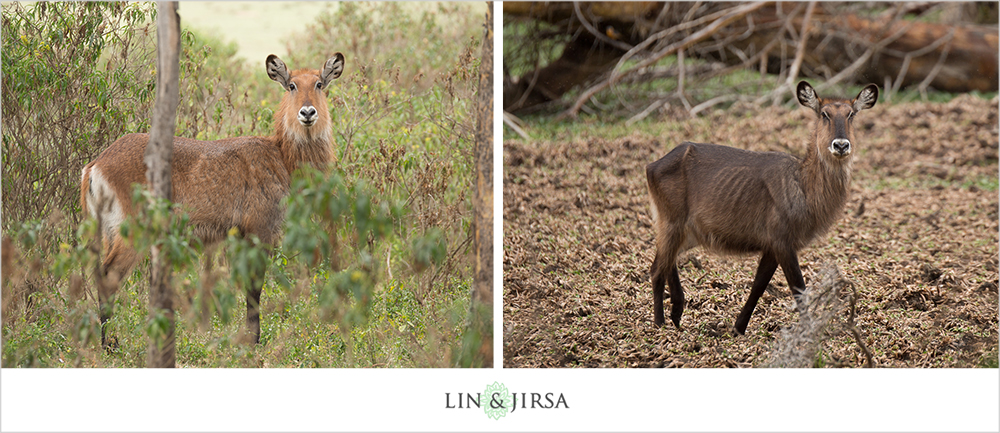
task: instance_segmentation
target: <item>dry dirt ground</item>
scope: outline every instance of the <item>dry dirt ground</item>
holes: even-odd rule
[[[680,330],[668,321],[663,328],[654,327],[649,270],[654,252],[644,167],[684,140],[712,142],[754,150],[776,150],[802,155],[814,114],[805,108],[754,110],[736,107],[697,119],[670,120],[667,134],[655,137],[639,133],[611,140],[580,137],[562,142],[526,142],[512,140],[504,143],[503,346],[504,367],[745,367],[773,365],[784,330],[800,320],[780,269],[758,304],[745,336],[734,336],[733,324],[749,292],[758,257],[722,256],[697,248],[681,254],[678,264],[687,302]],[[808,366],[864,366],[866,346],[876,367],[972,367],[997,365],[998,329],[998,102],[964,96],[947,103],[881,104],[859,115],[852,190],[845,211],[831,230],[800,253],[801,268],[811,291],[820,278],[820,269],[836,266],[856,292],[855,338],[849,330],[850,289],[839,292],[843,303],[825,329]]]

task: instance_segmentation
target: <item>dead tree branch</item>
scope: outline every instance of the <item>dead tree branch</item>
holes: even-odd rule
[[[527,34],[516,50],[520,55],[505,56],[505,66],[523,56],[527,66],[512,69],[525,71],[518,76],[504,75],[504,110],[514,114],[541,108],[563,107],[560,117],[576,117],[580,111],[597,112],[615,108],[644,113],[674,103],[688,108],[689,113],[729,100],[705,84],[715,77],[740,69],[760,71],[762,79],[741,97],[760,104],[787,101],[792,84],[801,79],[813,79],[819,91],[846,84],[887,83],[886,96],[909,86],[924,92],[932,89],[951,92],[998,90],[998,36],[996,26],[944,20],[933,22],[952,5],[936,2],[889,4],[798,3],[776,2],[750,3],[720,2],[665,3],[649,2],[506,2],[503,8],[506,16],[547,24]],[[663,77],[648,71],[671,54],[699,62],[694,65],[678,65],[669,95],[653,93],[653,99],[667,99],[663,102],[637,100],[630,84]],[[565,44],[555,60],[541,56],[535,47],[548,47]],[[618,103],[610,103],[598,94],[611,89]],[[691,68],[714,66],[705,73],[693,73]],[[572,89],[579,89],[571,100],[561,101]]]
[[[583,104],[598,92],[612,85],[623,77],[649,66],[667,56],[705,39],[734,21],[755,10],[760,9],[769,3],[755,3],[739,7],[691,35],[680,42],[672,44],[631,68],[621,73],[614,69],[609,78],[583,92],[581,96],[577,98],[575,103],[559,117],[569,116],[575,118],[578,114]]]

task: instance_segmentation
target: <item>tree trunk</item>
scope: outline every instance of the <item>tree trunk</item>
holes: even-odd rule
[[[492,150],[493,132],[493,2],[487,2],[488,7],[486,16],[484,41],[482,50],[477,105],[477,122],[475,138],[476,171],[477,175],[474,202],[474,246],[476,257],[471,305],[472,325],[481,337],[479,349],[475,357],[485,367],[492,366],[493,351],[492,347],[493,265],[492,259],[493,243],[492,235],[493,223],[493,154]]]
[[[177,2],[159,2],[158,6],[157,23],[157,91],[152,120],[149,144],[146,149],[147,178],[154,197],[171,200],[171,168],[173,139],[179,95],[179,56],[180,44],[179,17],[177,13]],[[175,325],[172,301],[173,295],[170,278],[171,264],[166,254],[155,244],[151,252],[151,268],[149,301],[150,315],[154,327],[163,332],[151,333],[147,355],[147,366],[153,368],[175,367]]]

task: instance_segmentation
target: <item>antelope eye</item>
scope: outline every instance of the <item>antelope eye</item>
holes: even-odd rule
[[[318,89],[322,89],[323,85],[323,83],[321,82],[317,82],[316,84],[316,88]]]
[[[827,112],[821,112],[821,116],[824,120],[829,121],[830,119],[830,118]]]
[[[291,91],[295,91],[296,89],[296,85],[293,83],[289,83],[289,90]]]

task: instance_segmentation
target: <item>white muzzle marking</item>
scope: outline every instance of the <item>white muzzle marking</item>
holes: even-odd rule
[[[318,113],[315,107],[310,105],[311,106],[304,106],[299,110],[297,118],[301,125],[308,127],[313,125],[316,121],[318,117]]]
[[[849,140],[845,139],[838,138],[833,140],[830,145],[829,150],[833,154],[838,157],[845,157],[851,154],[851,144]]]

